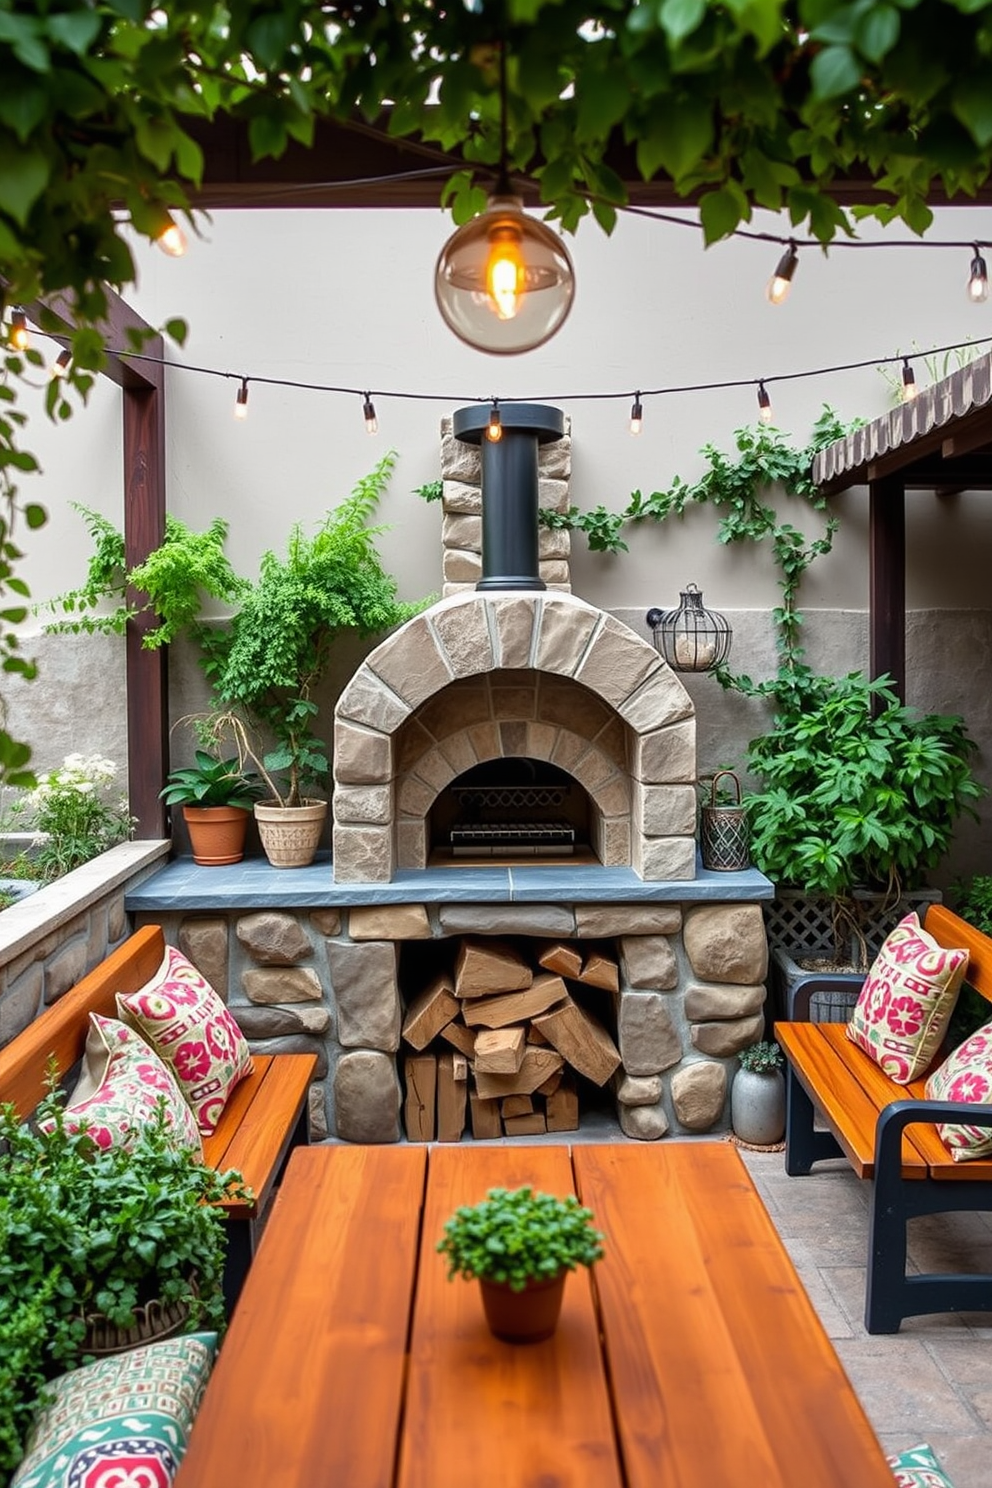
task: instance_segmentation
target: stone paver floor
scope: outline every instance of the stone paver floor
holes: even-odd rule
[[[868,1189],[843,1162],[821,1163],[808,1177],[790,1178],[784,1174],[782,1154],[740,1151],[807,1290],[886,1451],[894,1452],[927,1440],[956,1488],[992,1488],[992,1313],[923,1316],[905,1320],[897,1335],[870,1336],[863,1327]],[[992,1215],[958,1214],[928,1217],[910,1222],[909,1268],[923,1272],[948,1267],[992,1272]]]

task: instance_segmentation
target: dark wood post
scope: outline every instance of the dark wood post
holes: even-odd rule
[[[905,488],[903,475],[895,474],[869,482],[869,613],[870,643],[869,666],[872,679],[887,673],[892,677],[895,690],[901,701],[905,701],[905,633],[906,629],[905,596],[906,539],[905,534]]]

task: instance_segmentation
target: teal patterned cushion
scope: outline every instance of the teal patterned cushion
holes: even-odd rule
[[[169,1488],[185,1450],[189,1432],[213,1362],[218,1336],[203,1332],[160,1341],[77,1368],[53,1381],[29,1436],[26,1455],[13,1477],[9,1488],[102,1488],[106,1485],[140,1484],[142,1488]]]
[[[941,1468],[930,1445],[923,1443],[898,1454],[889,1456],[887,1460],[894,1472],[897,1488],[954,1488],[950,1480]]]

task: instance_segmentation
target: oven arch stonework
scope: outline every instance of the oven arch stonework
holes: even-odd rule
[[[519,752],[569,768],[587,791],[597,823],[597,852],[611,866],[630,866],[644,881],[683,880],[695,877],[695,718],[692,700],[680,681],[651,645],[614,617],[565,592],[468,591],[444,599],[388,637],[362,664],[338,700],[334,721],[333,868],[335,882],[389,882],[398,868],[425,866],[428,812],[440,788],[476,761]]]

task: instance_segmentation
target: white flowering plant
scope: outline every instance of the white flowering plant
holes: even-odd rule
[[[41,775],[37,786],[18,800],[10,815],[19,823],[29,822],[40,838],[31,858],[39,878],[51,881],[80,866],[116,844],[128,840],[134,825],[125,796],[113,793],[118,770],[114,761],[95,754],[87,757],[78,752],[65,756],[62,766]]]

